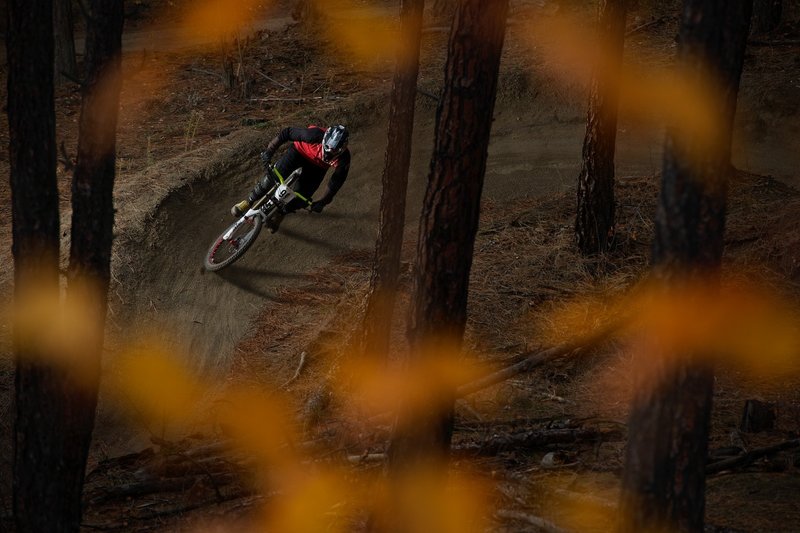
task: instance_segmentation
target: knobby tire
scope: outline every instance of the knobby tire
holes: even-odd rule
[[[214,242],[206,254],[204,264],[206,270],[211,271],[217,271],[228,266],[240,258],[249,248],[257,238],[262,228],[263,222],[260,216],[254,216],[252,219],[253,227],[243,237],[236,250],[227,258],[220,262],[214,262],[213,259],[222,246],[226,246],[226,242],[223,237],[235,223],[224,230]]]

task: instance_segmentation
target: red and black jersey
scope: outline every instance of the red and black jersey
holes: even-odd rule
[[[329,162],[324,161],[322,154],[322,144],[324,135],[327,129],[315,125],[311,125],[306,128],[286,127],[268,144],[267,151],[272,155],[282,145],[291,141],[293,149],[309,162],[316,166],[326,170],[331,167],[335,169],[330,179],[328,187],[330,199],[340,189],[347,177],[350,165],[350,154],[349,149],[345,149],[337,158]]]
[[[333,167],[337,169],[349,167],[350,155],[348,148],[335,159],[329,162],[324,161],[322,155],[322,143],[324,135],[328,129],[313,125],[311,125],[307,128],[286,127],[282,130],[269,145],[267,149],[270,153],[274,153],[279,147],[287,142],[292,141],[295,149],[302,155],[311,162],[321,167],[326,168]]]
[[[331,161],[326,162],[323,157],[323,145],[322,145],[324,134],[326,130],[317,126],[312,125],[301,131],[307,133],[299,135],[307,139],[313,139],[309,141],[292,139],[294,148],[302,155],[315,164],[324,168],[333,167],[337,168],[340,164],[343,153]],[[296,128],[286,128],[291,130]]]

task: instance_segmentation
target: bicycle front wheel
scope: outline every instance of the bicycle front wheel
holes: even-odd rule
[[[249,248],[255,240],[262,227],[262,216],[252,216],[250,217],[243,217],[230,226],[217,238],[209,249],[204,262],[205,269],[209,271],[217,271],[231,264],[240,258]]]

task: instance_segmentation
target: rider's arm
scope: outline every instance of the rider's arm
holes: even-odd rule
[[[320,128],[305,128],[287,127],[280,131],[278,135],[267,145],[266,152],[270,159],[276,152],[280,146],[290,141],[294,141],[312,143],[321,143],[325,132]]]
[[[326,205],[330,203],[336,194],[343,185],[348,176],[350,164],[350,153],[348,149],[339,156],[337,164],[328,184],[327,190],[323,197],[313,203],[315,203]]]

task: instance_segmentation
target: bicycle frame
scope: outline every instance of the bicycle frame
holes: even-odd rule
[[[256,216],[260,216],[265,224],[274,212],[273,208],[286,205],[293,199],[292,196],[299,198],[311,206],[312,202],[298,192],[294,191],[292,187],[300,176],[302,169],[298,169],[294,171],[285,180],[276,167],[270,166],[270,172],[278,179],[278,183],[274,186],[265,194],[255,202],[253,206],[223,235],[223,239],[228,240],[242,224]]]

